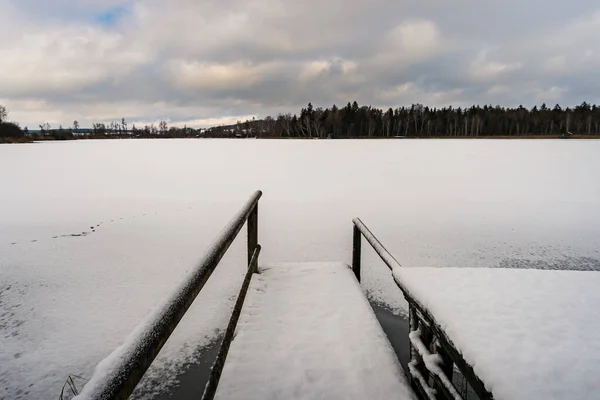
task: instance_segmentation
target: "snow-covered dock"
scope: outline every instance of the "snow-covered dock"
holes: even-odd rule
[[[306,263],[302,264],[283,264],[260,268],[260,273],[253,276],[233,341],[231,345],[215,397],[222,399],[392,399],[413,399],[414,395],[409,387],[397,358],[351,269],[343,263]]]
[[[542,400],[562,399],[579,400],[597,398],[600,392],[598,373],[600,369],[600,326],[598,312],[600,305],[600,276],[599,272],[472,268],[414,268],[396,267],[393,272],[395,278],[415,301],[430,312],[443,330],[496,400]]]
[[[82,400],[121,399],[129,396],[211,275],[243,226],[247,226],[247,270],[202,398],[206,400],[262,398],[273,399],[365,399],[403,399],[458,400],[470,398],[473,391],[480,400],[539,399],[588,399],[600,391],[596,372],[600,370],[600,329],[596,311],[600,305],[600,274],[592,272],[470,268],[403,268],[359,218],[353,219],[352,268],[343,263],[312,263],[270,264],[258,268],[261,247],[258,242],[258,202],[263,192],[256,191],[216,238],[200,262],[162,304],[126,340],[98,365],[94,373],[77,398]],[[408,383],[396,356],[361,287],[361,245],[363,237],[392,272],[395,281],[408,303],[410,333],[406,341],[410,352]]]

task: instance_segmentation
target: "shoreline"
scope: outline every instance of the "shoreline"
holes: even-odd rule
[[[600,140],[600,135],[574,135],[568,138],[563,138],[553,135],[539,135],[505,136],[499,135],[497,136],[479,136],[475,137],[463,136],[442,136],[420,137],[354,137],[332,138],[306,137],[253,137],[249,138],[209,137],[181,137],[177,138],[157,137],[134,138],[130,137],[96,137],[90,138],[86,137],[63,140],[26,138],[5,140],[3,137],[0,141],[0,144],[29,144],[49,142],[62,142],[96,140],[161,140],[191,139],[233,140],[255,139],[264,140],[321,140],[332,141],[355,140],[438,140],[442,139],[455,140]]]

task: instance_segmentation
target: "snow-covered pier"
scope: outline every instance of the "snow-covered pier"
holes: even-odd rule
[[[467,398],[512,400],[583,399],[596,398],[600,390],[600,381],[597,373],[600,369],[600,326],[598,314],[600,303],[600,273],[593,271],[575,271],[498,268],[434,268],[402,267],[359,219],[355,219],[354,270],[360,270],[360,235],[364,236],[391,271],[395,282],[402,291],[409,307],[411,361],[408,366],[410,383],[421,399],[460,399]],[[455,386],[457,375],[469,384]]]
[[[261,267],[258,274],[253,276],[249,291],[216,393],[218,399],[399,399],[414,399],[397,358],[356,278],[349,267],[342,263],[308,263],[304,264],[285,264]]]
[[[296,263],[265,265],[258,263],[261,247],[258,243],[258,201],[262,193],[257,191],[220,234],[201,262],[162,305],[123,344],[99,364],[78,399],[123,399],[129,396],[196,297],[243,226],[247,223],[248,268],[202,399],[428,399],[446,399],[461,400],[475,394],[478,399],[588,399],[600,391],[596,371],[600,370],[600,327],[595,306],[600,305],[600,275],[594,272],[469,268],[404,268],[385,248],[360,219],[354,219],[352,266],[341,263]],[[408,302],[410,330],[406,343],[412,353],[406,376],[361,287],[361,244],[363,236],[389,268],[396,284]],[[455,384],[458,375],[466,384]]]

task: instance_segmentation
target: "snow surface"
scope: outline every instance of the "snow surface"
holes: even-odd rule
[[[336,141],[204,140],[109,140],[0,145],[0,398],[15,400],[57,396],[69,373],[89,379],[96,365],[119,345],[171,292],[198,261],[217,234],[256,188],[265,191],[259,205],[261,262],[351,261],[352,218],[359,216],[403,266],[523,267],[600,270],[600,141],[409,140]],[[177,376],[225,326],[246,269],[245,238],[241,233],[135,392],[143,398],[177,383]],[[385,265],[363,241],[362,286],[373,299],[401,313],[404,302]]]
[[[405,285],[413,297],[430,311],[496,400],[537,400],[567,399],[574,400],[596,398],[600,392],[600,320],[598,313],[600,306],[600,272],[561,271],[473,268],[413,268],[397,267],[394,271],[394,278]]]
[[[251,398],[272,399],[414,399],[393,349],[381,327],[350,268],[342,263],[308,263],[304,264],[283,264],[260,268],[260,274],[254,274],[238,325],[235,338],[232,342],[215,397],[223,399],[247,399]]]

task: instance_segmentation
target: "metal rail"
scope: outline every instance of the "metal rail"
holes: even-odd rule
[[[242,309],[252,276],[258,269],[258,257],[262,246],[257,245],[253,255],[249,263],[248,269],[243,282],[237,299],[227,328],[220,347],[219,351],[211,369],[211,373],[203,394],[202,400],[213,400],[216,393],[218,385],[225,363],[226,358],[232,341],[233,341],[235,331]]]
[[[455,364],[461,372],[475,392],[480,400],[492,400],[493,396],[474,372],[472,367],[465,360],[447,335],[439,325],[429,310],[416,300],[402,282],[393,279],[402,292],[409,305],[409,330],[412,337],[409,341],[411,360],[409,364],[409,377],[412,386],[421,399],[449,399],[456,400],[462,398],[452,384],[452,374]],[[387,250],[359,218],[354,218],[353,223],[353,241],[352,268],[358,280],[361,280],[361,236],[363,236],[391,271],[402,266]],[[438,358],[439,362],[434,365],[424,361],[424,357],[431,361],[431,350]]]
[[[248,220],[248,259],[250,264],[258,242],[258,201],[262,195],[262,191],[256,191],[241,209],[223,229],[198,265],[172,293],[159,309],[144,323],[133,332],[124,344],[99,363],[90,380],[76,399],[97,400],[127,399],[131,394],[179,322],[193,302],[246,222]]]

